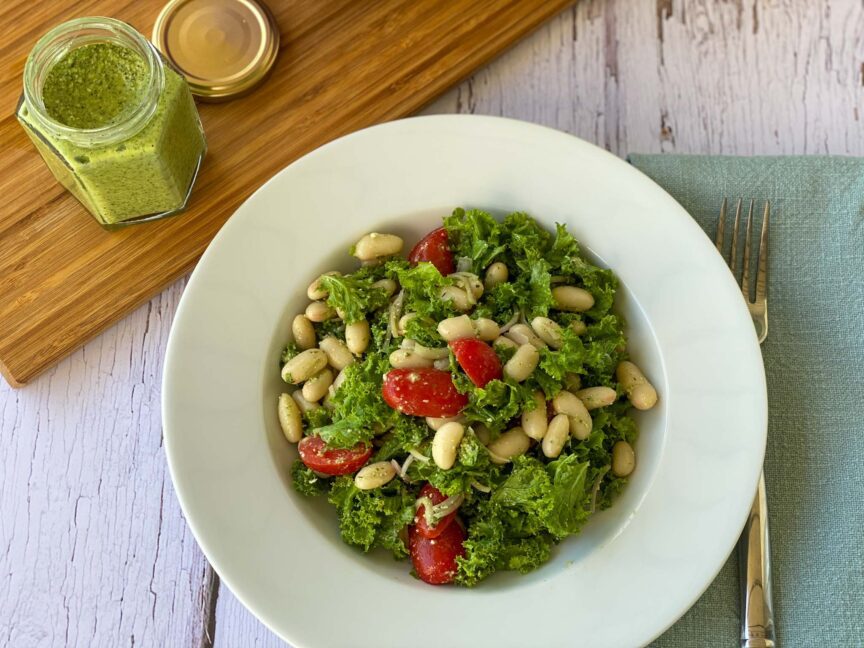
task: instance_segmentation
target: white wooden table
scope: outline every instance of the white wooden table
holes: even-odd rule
[[[53,646],[242,647],[284,645],[237,602],[210,568],[184,522],[167,473],[161,437],[160,386],[162,362],[171,321],[186,281],[179,282],[27,387],[17,391],[0,385],[0,647],[24,648]],[[503,115],[549,125],[595,142],[622,156],[632,151],[737,154],[864,154],[864,105],[864,9],[860,0],[584,0],[428,108],[429,113],[458,112]]]

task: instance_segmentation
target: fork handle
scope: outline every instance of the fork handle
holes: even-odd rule
[[[771,589],[771,571],[770,548],[764,473],[760,477],[756,494],[746,523],[738,544],[741,591],[742,619],[741,648],[776,648]]]

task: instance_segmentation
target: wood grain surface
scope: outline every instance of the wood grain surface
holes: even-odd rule
[[[24,61],[35,40],[51,26],[76,15],[113,15],[149,34],[162,1],[132,2],[101,1],[33,3],[26,0],[5,0],[0,6],[0,24],[5,25],[0,55],[0,106],[4,106],[0,130],[0,196],[0,370],[13,386],[23,384],[189,270],[226,219],[261,184],[297,157],[340,135],[376,123],[412,113],[574,0],[523,2],[516,0],[380,0],[375,2],[275,0],[269,2],[282,32],[282,48],[271,78],[257,92],[229,103],[199,106],[210,150],[185,215],[112,233],[104,232],[74,199],[55,182],[12,115],[18,98]]]
[[[161,366],[171,319],[184,286],[182,279],[20,391],[0,386],[0,648],[116,648],[120,646],[166,648],[277,648],[285,645],[239,603],[208,566],[184,522],[167,475],[159,423]],[[632,152],[864,155],[864,125],[859,114],[864,104],[864,5],[858,0],[582,0],[423,111],[489,114],[524,119],[565,130],[623,155]],[[784,636],[784,646],[803,645],[794,637]],[[839,612],[864,617],[864,601],[860,609]],[[94,3],[81,2],[81,15]]]

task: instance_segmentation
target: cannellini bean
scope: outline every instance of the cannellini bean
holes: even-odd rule
[[[323,276],[341,276],[341,273],[337,271],[330,271],[316,278],[307,288],[307,295],[309,299],[314,301],[326,299],[330,293],[320,285]]]
[[[450,341],[458,339],[476,337],[476,333],[474,325],[471,319],[466,315],[462,315],[445,319],[439,322],[437,328],[438,332],[445,341]]]
[[[306,413],[319,408],[319,404],[315,402],[311,402],[305,399],[302,394],[302,390],[298,389],[291,394],[292,399],[293,399],[302,413]]]
[[[544,455],[549,458],[558,458],[569,435],[569,420],[567,415],[563,414],[558,414],[549,422],[546,434],[543,438],[541,446]]]
[[[475,300],[480,299],[484,292],[484,285],[477,275],[470,273],[464,273],[463,275],[469,288],[472,292],[473,296]]]
[[[496,286],[507,281],[509,276],[509,272],[507,266],[501,262],[495,262],[488,267],[486,271],[484,283],[486,290],[490,290]]]
[[[335,394],[343,383],[347,377],[347,373],[343,370],[344,371],[340,371],[333,382],[329,391],[333,394]]]
[[[407,313],[400,318],[397,325],[397,333],[400,335],[404,335],[408,324],[410,320],[416,318],[418,314],[411,312],[413,313]]]
[[[398,369],[405,369],[428,368],[432,367],[434,362],[433,359],[425,358],[408,349],[397,349],[390,354],[389,359],[391,366]]]
[[[602,386],[591,387],[577,391],[575,394],[585,405],[588,410],[591,410],[610,405],[617,399],[617,394],[615,390],[611,388]]]
[[[297,443],[301,439],[303,432],[301,411],[289,393],[282,393],[278,400],[278,419],[285,438],[292,443]]]
[[[302,391],[303,397],[310,402],[316,402],[322,399],[327,393],[333,382],[334,376],[333,372],[329,367],[322,370],[307,380],[303,386]]]
[[[433,361],[433,368],[440,370],[448,370],[450,367],[450,361],[449,357],[445,358],[438,359]]]
[[[471,309],[473,305],[472,301],[468,297],[466,291],[455,286],[443,286],[440,291],[440,297],[442,301],[451,301],[456,309],[460,311],[467,311]]]
[[[416,347],[416,342],[412,339],[408,338],[403,338],[400,344],[400,348],[408,350],[412,350]]]
[[[370,490],[381,487],[391,481],[396,475],[396,468],[388,461],[382,461],[367,465],[359,470],[355,476],[354,482],[357,487],[362,490]]]
[[[560,310],[575,312],[583,312],[588,310],[593,306],[595,301],[591,293],[584,289],[573,286],[557,286],[551,290],[553,299],[556,307]]]
[[[297,314],[292,321],[292,333],[296,344],[303,350],[314,348],[316,345],[316,336],[314,328],[309,318],[302,314]]]
[[[369,344],[370,338],[370,328],[366,319],[351,323],[346,325],[345,335],[346,339],[346,345],[350,352],[356,355],[360,355],[365,352]]]
[[[433,417],[426,417],[425,420],[427,424],[431,429],[436,431],[446,424],[452,422],[465,423],[465,417],[459,414],[458,416],[441,418]]]
[[[488,342],[496,339],[500,333],[500,328],[496,322],[487,318],[478,318],[473,321],[473,327],[477,337],[482,340]]]
[[[342,371],[346,367],[353,363],[355,359],[353,355],[345,343],[338,339],[332,336],[327,336],[319,342],[319,347],[326,355],[328,361],[331,366],[338,371]]]
[[[585,405],[574,393],[565,390],[561,390],[552,401],[553,410],[558,414],[565,414],[569,417],[570,432],[576,439],[583,440],[589,437],[594,423]]]
[[[635,453],[631,445],[625,441],[619,441],[614,444],[612,451],[612,470],[613,474],[619,477],[625,477],[630,475],[634,471],[636,460]]]
[[[504,336],[498,336],[493,342],[493,346],[499,346],[505,348],[511,348],[516,349],[519,345],[515,342],[509,338]]]
[[[323,301],[314,301],[309,304],[305,310],[305,314],[308,319],[313,322],[322,322],[333,318],[336,314],[335,310],[331,308]]]
[[[547,348],[547,344],[539,337],[535,334],[531,327],[525,324],[515,324],[509,329],[505,335],[520,345],[526,344],[530,344],[538,348]]]
[[[402,250],[404,244],[403,239],[395,235],[374,232],[365,235],[356,243],[353,254],[354,256],[362,261],[367,261],[397,254]]]
[[[575,320],[569,325],[576,335],[584,335],[587,331],[587,326],[584,321],[580,320]]]
[[[628,398],[633,406],[640,410],[647,410],[652,408],[657,402],[657,394],[656,390],[647,379],[639,368],[634,363],[627,361],[623,361],[617,366],[616,374],[619,382],[627,393]]]
[[[533,319],[530,326],[541,340],[553,348],[558,349],[563,345],[563,341],[560,326],[555,322],[549,318],[537,316]]]
[[[506,364],[503,369],[504,374],[509,377],[518,382],[522,382],[529,377],[536,367],[539,361],[539,353],[533,345],[529,344],[523,344],[518,348],[516,352]]]
[[[281,375],[283,380],[290,383],[298,384],[307,380],[326,366],[327,362],[327,357],[323,351],[319,349],[309,349],[303,351],[286,362],[282,369]]]
[[[440,347],[432,348],[423,346],[415,341],[415,344],[412,350],[419,356],[433,360],[443,359],[449,357],[449,347]]]
[[[436,432],[433,438],[432,445],[432,457],[436,465],[443,470],[449,470],[455,463],[458,449],[464,435],[464,426],[458,422],[448,422],[441,426]]]
[[[572,392],[578,391],[581,387],[581,378],[579,374],[573,373],[569,373],[565,375],[564,380],[565,387]]]
[[[515,427],[503,433],[498,439],[496,439],[487,446],[492,462],[498,464],[503,464],[508,462],[514,457],[524,454],[530,447],[531,439],[526,435],[521,427]]]
[[[533,399],[535,403],[535,408],[531,410],[522,412],[521,418],[522,428],[526,435],[536,440],[542,440],[547,431],[547,419],[546,402],[544,394],[540,391],[535,391],[533,395]]]
[[[396,291],[399,285],[392,279],[386,278],[377,281],[372,284],[372,288],[375,288],[383,290],[387,293],[388,296],[392,296]]]
[[[484,446],[488,445],[491,439],[491,432],[487,426],[481,423],[475,423],[471,426],[478,440]]]

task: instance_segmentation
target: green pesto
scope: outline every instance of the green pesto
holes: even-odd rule
[[[93,129],[116,123],[122,116],[141,102],[147,85],[148,73],[144,59],[136,52],[119,44],[99,42],[83,45],[72,50],[50,68],[42,88],[43,101],[48,115],[53,119],[67,126],[79,129]]]

